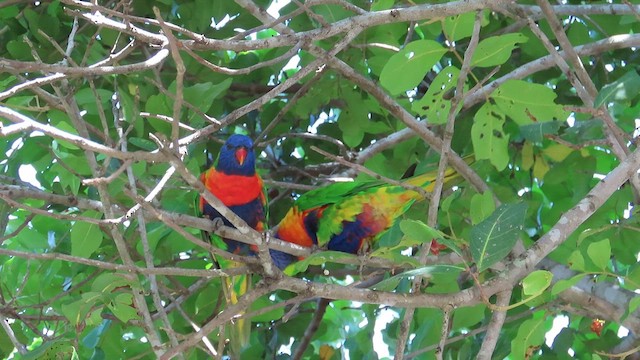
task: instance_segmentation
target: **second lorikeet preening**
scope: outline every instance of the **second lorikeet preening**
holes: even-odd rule
[[[247,136],[235,134],[229,137],[221,149],[218,157],[213,167],[202,173],[201,180],[207,189],[232,211],[246,222],[249,226],[258,231],[263,231],[265,224],[265,209],[266,201],[262,180],[255,170],[255,158],[252,140]],[[231,325],[230,340],[231,350],[238,358],[242,350],[249,342],[251,323],[242,318]],[[238,302],[238,298],[246,292],[251,284],[251,280],[246,274],[223,279],[223,289],[226,299],[229,303],[234,304]],[[247,244],[229,239],[223,239],[217,243],[231,253],[241,255],[254,255],[256,249]],[[212,219],[221,218],[226,226],[232,226],[230,222],[200,196],[198,206],[201,215]],[[220,258],[215,262],[222,268],[239,267],[239,263]]]
[[[276,237],[282,240],[306,247],[317,245],[321,247],[326,246],[328,250],[357,254],[366,245],[377,238],[394,224],[395,220],[405,213],[414,202],[423,198],[422,194],[397,185],[372,180],[334,183],[308,192],[299,197],[278,225]],[[405,184],[422,187],[427,192],[433,191],[437,172],[433,171],[406,179]],[[445,171],[444,179],[446,183],[459,175],[450,168]],[[287,262],[281,259],[275,264],[282,269],[297,258],[290,255]],[[272,256],[279,252],[272,251]]]

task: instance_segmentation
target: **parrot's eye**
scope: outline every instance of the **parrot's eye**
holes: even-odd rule
[[[233,146],[230,144],[226,144],[225,148],[229,150],[233,149]]]

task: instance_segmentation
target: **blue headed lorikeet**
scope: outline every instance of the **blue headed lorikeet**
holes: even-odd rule
[[[246,222],[249,226],[258,231],[263,231],[265,227],[266,211],[265,212],[266,200],[262,180],[255,170],[255,157],[252,140],[247,136],[235,134],[229,137],[221,149],[218,157],[213,167],[201,174],[201,180],[207,189],[232,211]],[[224,278],[222,286],[227,302],[234,304],[238,302],[238,298],[246,292],[251,284],[251,278],[245,274],[228,278]],[[241,318],[231,325],[230,336],[231,351],[239,357],[242,350],[249,342],[251,322]],[[211,239],[215,244],[231,253],[241,255],[254,255],[256,250],[250,245],[229,239],[221,239],[214,235]],[[210,219],[221,218],[225,225],[232,226],[230,222],[200,196],[198,203],[198,209],[201,215]],[[238,263],[221,258],[213,259],[220,268],[239,267]]]
[[[282,240],[306,247],[317,245],[335,251],[357,254],[372,241],[376,239],[393,225],[396,219],[406,212],[415,201],[423,199],[421,194],[403,187],[373,180],[335,183],[308,192],[299,197],[278,225],[276,237]],[[427,192],[433,191],[437,171],[433,171],[406,179],[405,184],[422,187]],[[459,175],[450,167],[445,173],[445,183]],[[296,260],[294,256],[289,256],[287,261],[281,260],[276,263],[281,269],[291,262]],[[284,253],[272,251],[272,257],[285,257]]]

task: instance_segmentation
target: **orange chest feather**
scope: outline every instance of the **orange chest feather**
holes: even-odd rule
[[[265,199],[263,191],[261,178],[257,175],[252,176],[232,175],[228,175],[218,172],[213,168],[202,175],[202,180],[207,189],[227,206],[234,206],[246,204],[258,198],[262,198],[263,204]]]
[[[277,236],[279,239],[305,247],[312,247],[314,243],[304,226],[304,217],[308,214],[300,211],[294,206],[287,214],[279,226]]]

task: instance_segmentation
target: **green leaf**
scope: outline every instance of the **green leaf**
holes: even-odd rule
[[[609,262],[611,255],[611,247],[609,239],[605,239],[589,244],[587,248],[587,253],[589,257],[593,262],[599,269],[605,269]]]
[[[364,137],[365,131],[364,123],[368,121],[368,114],[359,107],[351,107],[350,107],[341,112],[338,121],[338,125],[342,133],[345,144],[351,147],[357,147],[362,141]]]
[[[284,307],[278,307],[270,311],[251,317],[251,321],[256,322],[268,322],[272,321],[281,320],[285,313]],[[264,308],[273,306],[273,301],[268,298],[267,296],[263,296],[251,304],[250,313],[260,310]]]
[[[472,34],[475,21],[475,12],[470,12],[462,14],[445,18],[443,25],[443,31],[447,40],[453,41],[457,41],[471,36]]]
[[[351,254],[342,252],[334,251],[323,251],[321,252],[315,253],[308,257],[302,260],[290,265],[285,269],[284,273],[290,276],[292,276],[300,272],[305,272],[309,266],[318,265],[322,265],[328,262],[334,262],[338,261],[342,259],[353,259],[357,257]]]
[[[495,204],[493,200],[493,195],[491,191],[486,191],[481,194],[474,194],[471,200],[470,207],[470,214],[472,221],[474,225],[479,223],[488,217],[495,209]]]
[[[345,10],[345,8],[339,5],[329,4],[320,4],[315,6],[313,11],[319,15],[323,18],[329,23],[333,23],[348,17],[353,14],[349,11]]]
[[[382,258],[392,262],[399,267],[408,267],[412,268],[419,267],[422,265],[416,258],[402,254],[399,247],[389,248],[381,247],[376,250],[369,255],[372,257]]]
[[[434,239],[439,239],[443,237],[443,234],[439,231],[429,226],[423,222],[418,220],[402,220],[400,223],[400,228],[406,237],[416,240],[415,244],[420,244],[424,243],[429,242]]]
[[[562,144],[552,144],[547,147],[543,150],[543,154],[552,160],[556,162],[561,162],[575,150],[571,148]]]
[[[561,123],[560,121],[551,121],[547,122],[538,122],[529,124],[521,125],[520,130],[521,135],[526,139],[533,142],[542,142],[544,138],[544,135],[551,134],[557,134],[560,127]]]
[[[112,292],[116,287],[130,286],[131,282],[124,277],[123,275],[114,273],[103,273],[98,276],[91,284],[91,289],[93,292],[106,294]]]
[[[519,237],[523,225],[527,207],[526,203],[519,203],[517,204],[503,204],[487,219],[472,228],[470,246],[472,257],[478,268],[478,272],[481,272],[504,258],[514,246]]]
[[[530,296],[535,296],[540,294],[546,290],[551,284],[553,276],[551,272],[544,270],[537,270],[527,275],[522,281],[523,289],[523,294]]]
[[[546,331],[545,322],[545,318],[530,319],[526,320],[519,326],[517,334],[511,341],[511,355],[513,359],[520,360],[529,359],[528,355],[530,350],[539,346],[542,345]]]
[[[479,323],[484,319],[485,315],[486,305],[482,304],[478,304],[473,306],[467,306],[454,309],[453,315],[452,330],[464,328],[469,328]]]
[[[569,257],[568,262],[569,265],[572,270],[583,271],[586,269],[584,258],[582,255],[580,249],[573,251]]]
[[[576,285],[585,275],[586,274],[579,274],[574,276],[569,279],[565,279],[557,281],[554,285],[551,291],[552,295],[556,295],[567,289],[568,289]]]
[[[101,324],[90,331],[82,340],[82,345],[88,348],[93,349],[97,346],[104,333],[108,330],[110,325],[112,321],[105,318],[101,323]]]
[[[50,341],[43,344],[19,359],[28,360],[32,359],[45,360],[69,359],[71,360],[78,359],[78,355],[74,346],[66,340],[62,341]]]
[[[30,57],[30,49],[28,44],[23,41],[11,40],[6,44],[6,48],[9,53],[13,59],[18,60],[32,60]]]
[[[68,170],[58,163],[56,163],[51,166],[51,171],[57,173],[62,187],[68,189],[72,194],[77,195],[81,184],[81,180],[74,174],[68,171]]]
[[[12,353],[15,348],[5,329],[0,329],[0,354],[5,354],[5,358],[9,357],[8,355]],[[29,343],[33,339],[28,338],[25,334],[20,323],[12,323],[10,327],[15,337],[19,342],[24,344]]]
[[[438,42],[430,40],[418,40],[410,43],[404,48],[392,56],[384,67],[380,75],[380,82],[392,95],[396,95],[404,91],[414,88],[421,82],[425,75],[440,59],[447,51]]]
[[[19,243],[24,249],[33,250],[41,252],[45,250],[50,248],[46,237],[43,234],[33,229],[24,228],[16,237]]]
[[[597,95],[594,102],[594,108],[597,108],[606,103],[615,102],[624,102],[635,99],[640,91],[640,77],[635,70],[631,70],[615,81],[604,86]]]
[[[394,2],[394,0],[375,0],[371,5],[371,11],[379,11],[389,9],[393,6]]]
[[[452,194],[448,196],[442,201],[440,206],[443,211],[447,212],[451,209],[451,205],[460,197],[460,192],[453,192]]]
[[[484,67],[490,67],[503,64],[509,59],[513,50],[517,46],[515,44],[527,42],[528,38],[522,34],[518,33],[511,33],[509,34],[496,36],[485,39],[479,42],[471,61],[471,66]]]
[[[69,320],[71,324],[75,326],[80,324],[86,319],[87,315],[92,309],[96,304],[96,303],[99,298],[100,294],[92,293],[84,293],[82,299],[66,304],[61,304],[61,311],[64,316]],[[90,298],[93,300],[88,300]]]
[[[101,246],[103,238],[103,234],[98,225],[80,221],[76,221],[71,227],[71,255],[80,257],[89,258]],[[94,211],[88,211],[82,214],[84,216],[96,219],[100,218],[103,215]]]
[[[628,308],[628,312],[631,313],[635,312],[636,310],[640,305],[640,297],[636,296],[630,300]]]
[[[627,269],[627,274],[625,278],[625,283],[629,282],[631,287],[640,288],[640,263],[636,263],[631,267]]]
[[[20,8],[16,5],[10,5],[0,9],[0,19],[11,19],[16,17],[20,12]],[[392,0],[390,1],[393,2]]]
[[[412,110],[420,116],[426,116],[428,122],[434,124],[442,124],[446,123],[450,112],[452,92],[456,87],[460,71],[459,69],[453,66],[449,66],[440,71],[427,90],[424,96],[419,100],[415,101],[412,105]],[[468,87],[465,83],[465,92]]]
[[[393,261],[399,265],[406,264],[410,266],[415,264],[420,265],[403,253],[408,248],[425,244],[429,244],[433,239],[442,240],[444,234],[439,231],[432,228],[420,221],[412,220],[402,220],[398,226],[404,235],[399,242],[391,244],[385,245],[379,242],[379,247],[368,255],[383,258]]]
[[[401,280],[418,276],[430,278],[434,276],[449,276],[455,279],[456,276],[461,272],[465,270],[465,268],[451,265],[436,265],[432,266],[428,266],[403,272],[382,281],[373,286],[372,289],[379,291],[392,291],[397,287]]]
[[[209,82],[196,84],[192,86],[184,88],[184,99],[205,113],[211,106],[212,102],[222,94],[227,91],[233,80],[230,76],[224,80],[217,84]],[[174,88],[176,84],[172,84]]]
[[[108,305],[108,307],[118,319],[124,323],[126,323],[130,320],[134,320],[139,318],[137,310],[128,304],[121,303],[115,302]]]
[[[144,138],[134,137],[129,137],[127,139],[129,143],[143,150],[150,151],[158,150],[157,149],[157,145],[152,141]]]
[[[478,111],[475,116],[471,131],[471,137],[476,159],[479,160],[487,159],[492,163],[497,170],[501,171],[507,166],[509,159],[508,149],[509,137],[505,132],[503,128],[505,121],[504,115],[496,106],[486,102]]]
[[[555,120],[565,121],[569,113],[563,109],[563,106],[555,103],[556,94],[552,89],[546,86],[521,80],[508,80],[499,87],[491,96],[500,110],[519,125],[524,125],[539,122],[545,122]]]

